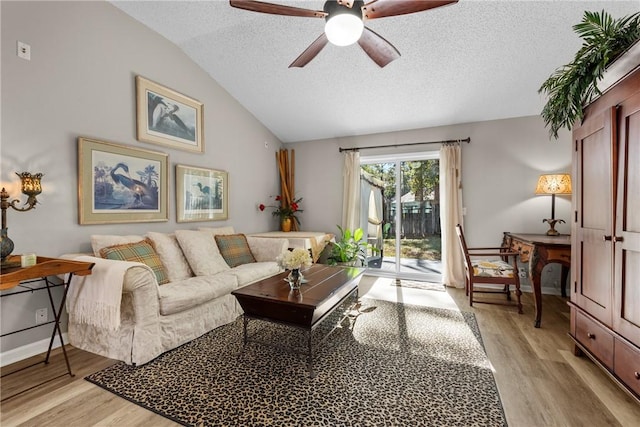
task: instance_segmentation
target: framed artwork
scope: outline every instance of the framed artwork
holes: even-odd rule
[[[182,165],[176,165],[176,196],[177,222],[190,222],[224,220],[228,218],[228,173],[223,171]]]
[[[168,154],[80,137],[78,141],[79,158],[78,177],[78,188],[79,224],[99,224],[168,221]]]
[[[140,76],[136,76],[137,106],[137,140],[165,145],[183,150],[204,153],[203,104],[191,98],[153,82]]]

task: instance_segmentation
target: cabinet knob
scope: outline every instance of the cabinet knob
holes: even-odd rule
[[[587,335],[588,338],[594,340],[595,340],[596,337],[595,334],[588,332]]]
[[[623,242],[624,240],[624,238],[622,236],[618,237],[619,236],[614,236],[612,240],[614,241],[612,242]]]
[[[604,235],[603,237],[603,241],[612,241],[612,236],[610,235]]]
[[[635,371],[634,373],[634,377],[638,380],[640,380],[640,372]]]

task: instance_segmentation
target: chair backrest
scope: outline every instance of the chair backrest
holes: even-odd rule
[[[465,269],[468,275],[473,271],[471,262],[464,235],[461,224],[457,224],[455,227],[456,229],[456,233],[458,237],[459,244],[463,255]]]

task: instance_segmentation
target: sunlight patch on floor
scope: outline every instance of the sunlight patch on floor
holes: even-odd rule
[[[397,286],[394,285],[395,279],[391,278],[370,276],[366,275],[361,279],[359,286],[359,296],[393,302],[455,310],[459,309],[447,292],[419,289]]]
[[[437,290],[421,289],[396,286],[394,278],[370,276],[364,275],[359,285],[359,296],[378,300],[451,310],[460,311],[453,299],[448,293]],[[431,355],[449,362],[467,364],[495,372],[495,368],[482,351],[482,358],[461,361],[459,355],[460,350],[465,351],[459,343],[464,342],[465,333],[454,327],[450,327],[446,319],[440,319],[441,329],[431,332],[436,342],[451,340],[451,348],[445,348],[442,352]],[[405,343],[410,345],[406,348],[397,348],[398,351],[414,352],[410,344],[414,338],[408,337]],[[400,328],[395,324],[387,324],[380,327],[389,329],[388,333],[394,333],[393,329]],[[366,341],[366,345],[376,345],[375,342]],[[407,322],[409,319],[402,317],[399,322]],[[469,355],[475,347],[469,347]],[[353,336],[358,340],[358,336]]]

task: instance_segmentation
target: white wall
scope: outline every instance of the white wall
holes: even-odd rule
[[[544,233],[549,228],[541,219],[550,217],[551,198],[547,196],[534,196],[538,175],[549,172],[571,172],[571,136],[569,131],[561,132],[558,140],[551,140],[540,116],[526,117],[414,130],[401,132],[288,144],[296,150],[297,179],[296,186],[299,196],[309,196],[310,200],[304,205],[303,229],[335,232],[341,220],[342,198],[342,157],[337,148],[357,147],[470,138],[471,144],[463,144],[462,157],[463,202],[467,211],[464,221],[465,233],[470,246],[495,246],[501,244],[502,232]],[[562,233],[570,233],[570,197],[556,197],[556,217],[568,222],[555,227]],[[361,155],[367,155],[440,149],[436,144],[422,146],[367,150],[361,151]],[[550,287],[559,279],[559,267],[548,266],[550,274],[545,274],[543,286]]]
[[[13,198],[20,197],[18,179],[13,172],[44,172],[43,189],[36,209],[23,214],[10,209],[7,214],[9,234],[15,243],[14,253],[35,252],[42,256],[55,256],[71,252],[88,251],[90,234],[142,234],[147,231],[168,231],[180,228],[232,225],[242,232],[266,231],[277,226],[273,217],[257,211],[257,204],[279,191],[274,152],[281,147],[280,141],[177,47],[106,2],[17,2],[1,1],[1,151],[2,165],[0,179]],[[78,224],[77,202],[77,136],[85,136],[169,154],[169,222],[82,226]],[[140,75],[199,100],[204,104],[205,154],[197,154],[137,141],[135,135],[135,75]],[[174,167],[177,163],[229,171],[230,193],[229,220],[221,222],[177,224],[175,210]],[[2,333],[33,325],[36,309],[49,306],[45,292],[2,299]],[[0,346],[2,352],[50,336],[50,326],[2,338]],[[31,61],[20,59],[16,54],[17,40],[31,44]]]

